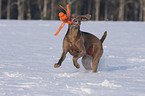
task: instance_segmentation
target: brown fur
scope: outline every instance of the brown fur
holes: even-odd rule
[[[60,59],[57,64],[54,65],[55,69],[56,68],[61,66],[61,64],[65,58],[68,51],[73,57],[73,63],[76,68],[80,68],[80,66],[77,62],[78,58],[83,57],[82,59],[82,63],[86,70],[88,70],[92,69],[93,72],[96,72],[97,70],[99,61],[103,53],[103,49],[102,44],[105,39],[107,35],[107,33],[106,31],[100,40],[95,36],[89,33],[80,31],[80,27],[79,25],[81,24],[81,20],[88,19],[90,18],[90,15],[82,15],[80,16],[72,15],[71,20],[72,24],[70,25],[69,26],[68,30],[64,38],[63,43],[63,52]],[[92,68],[91,65],[91,60],[92,62]]]

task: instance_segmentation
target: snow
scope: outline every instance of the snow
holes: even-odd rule
[[[104,50],[103,55],[99,64],[99,68],[97,73],[92,73],[92,71],[86,71],[83,67],[81,63],[81,58],[79,61],[81,68],[77,69],[73,66],[72,61],[72,56],[68,53],[65,60],[60,68],[53,68],[54,64],[58,62],[62,52],[62,42],[65,34],[67,30],[67,25],[62,29],[58,36],[53,36],[62,22],[58,21],[26,21],[4,20],[0,20],[0,96],[145,96],[145,42],[145,22],[115,22],[111,21],[107,22],[101,21],[100,22],[92,21],[82,22],[81,26],[81,30],[90,32],[100,38],[103,35],[104,31],[108,31],[108,35],[106,39],[103,44]]]

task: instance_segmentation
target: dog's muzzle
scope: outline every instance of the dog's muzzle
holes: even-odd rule
[[[78,19],[74,18],[72,20],[72,24],[71,25],[76,28],[79,28],[80,25]]]
[[[80,23],[79,22],[78,19],[74,18],[72,20],[72,25],[76,25]]]

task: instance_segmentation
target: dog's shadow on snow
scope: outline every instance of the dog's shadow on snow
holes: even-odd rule
[[[125,71],[125,70],[130,70],[130,69],[136,68],[136,67],[140,67],[140,66],[132,65],[130,66],[130,65],[124,65],[124,64],[122,66],[120,66],[121,64],[118,64],[117,61],[116,64],[112,64],[117,66],[111,66],[111,64],[107,62],[105,62],[105,58],[103,57],[102,60],[100,60],[99,66],[98,66],[98,71],[114,72],[113,71]],[[127,62],[128,64],[129,62]],[[117,65],[118,65],[118,66]]]
[[[105,62],[105,58],[104,57],[100,60],[98,68],[98,71],[102,71],[111,72],[116,71],[127,70],[133,68],[135,66],[116,66],[118,67],[114,66],[109,66],[107,62]]]
[[[106,71],[112,72],[112,71],[125,70],[129,69],[129,67],[127,66],[121,66],[117,67],[110,67],[106,68]]]

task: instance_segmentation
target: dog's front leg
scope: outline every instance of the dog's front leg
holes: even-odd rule
[[[78,57],[79,56],[74,56],[73,59],[73,63],[75,67],[79,69],[80,67],[81,66],[77,63]]]
[[[73,57],[73,63],[76,68],[80,68],[80,66],[77,62],[78,58],[79,58],[85,55],[86,54],[86,50],[84,44],[84,40],[83,39],[79,41],[78,41],[76,45],[78,49],[78,54]]]
[[[86,53],[85,51],[81,51],[79,54],[73,57],[73,63],[75,67],[79,69],[80,67],[80,66],[77,61],[80,57],[84,56]]]
[[[58,63],[57,63],[53,66],[56,68],[60,67],[62,62],[63,62],[66,57],[66,55],[68,51],[67,43],[66,40],[64,40],[63,45],[63,52],[60,59],[59,59]]]
[[[60,59],[59,59],[58,63],[55,64],[54,67],[57,68],[61,66],[61,64],[64,60],[66,56],[67,52],[68,51],[63,51],[63,52]]]

